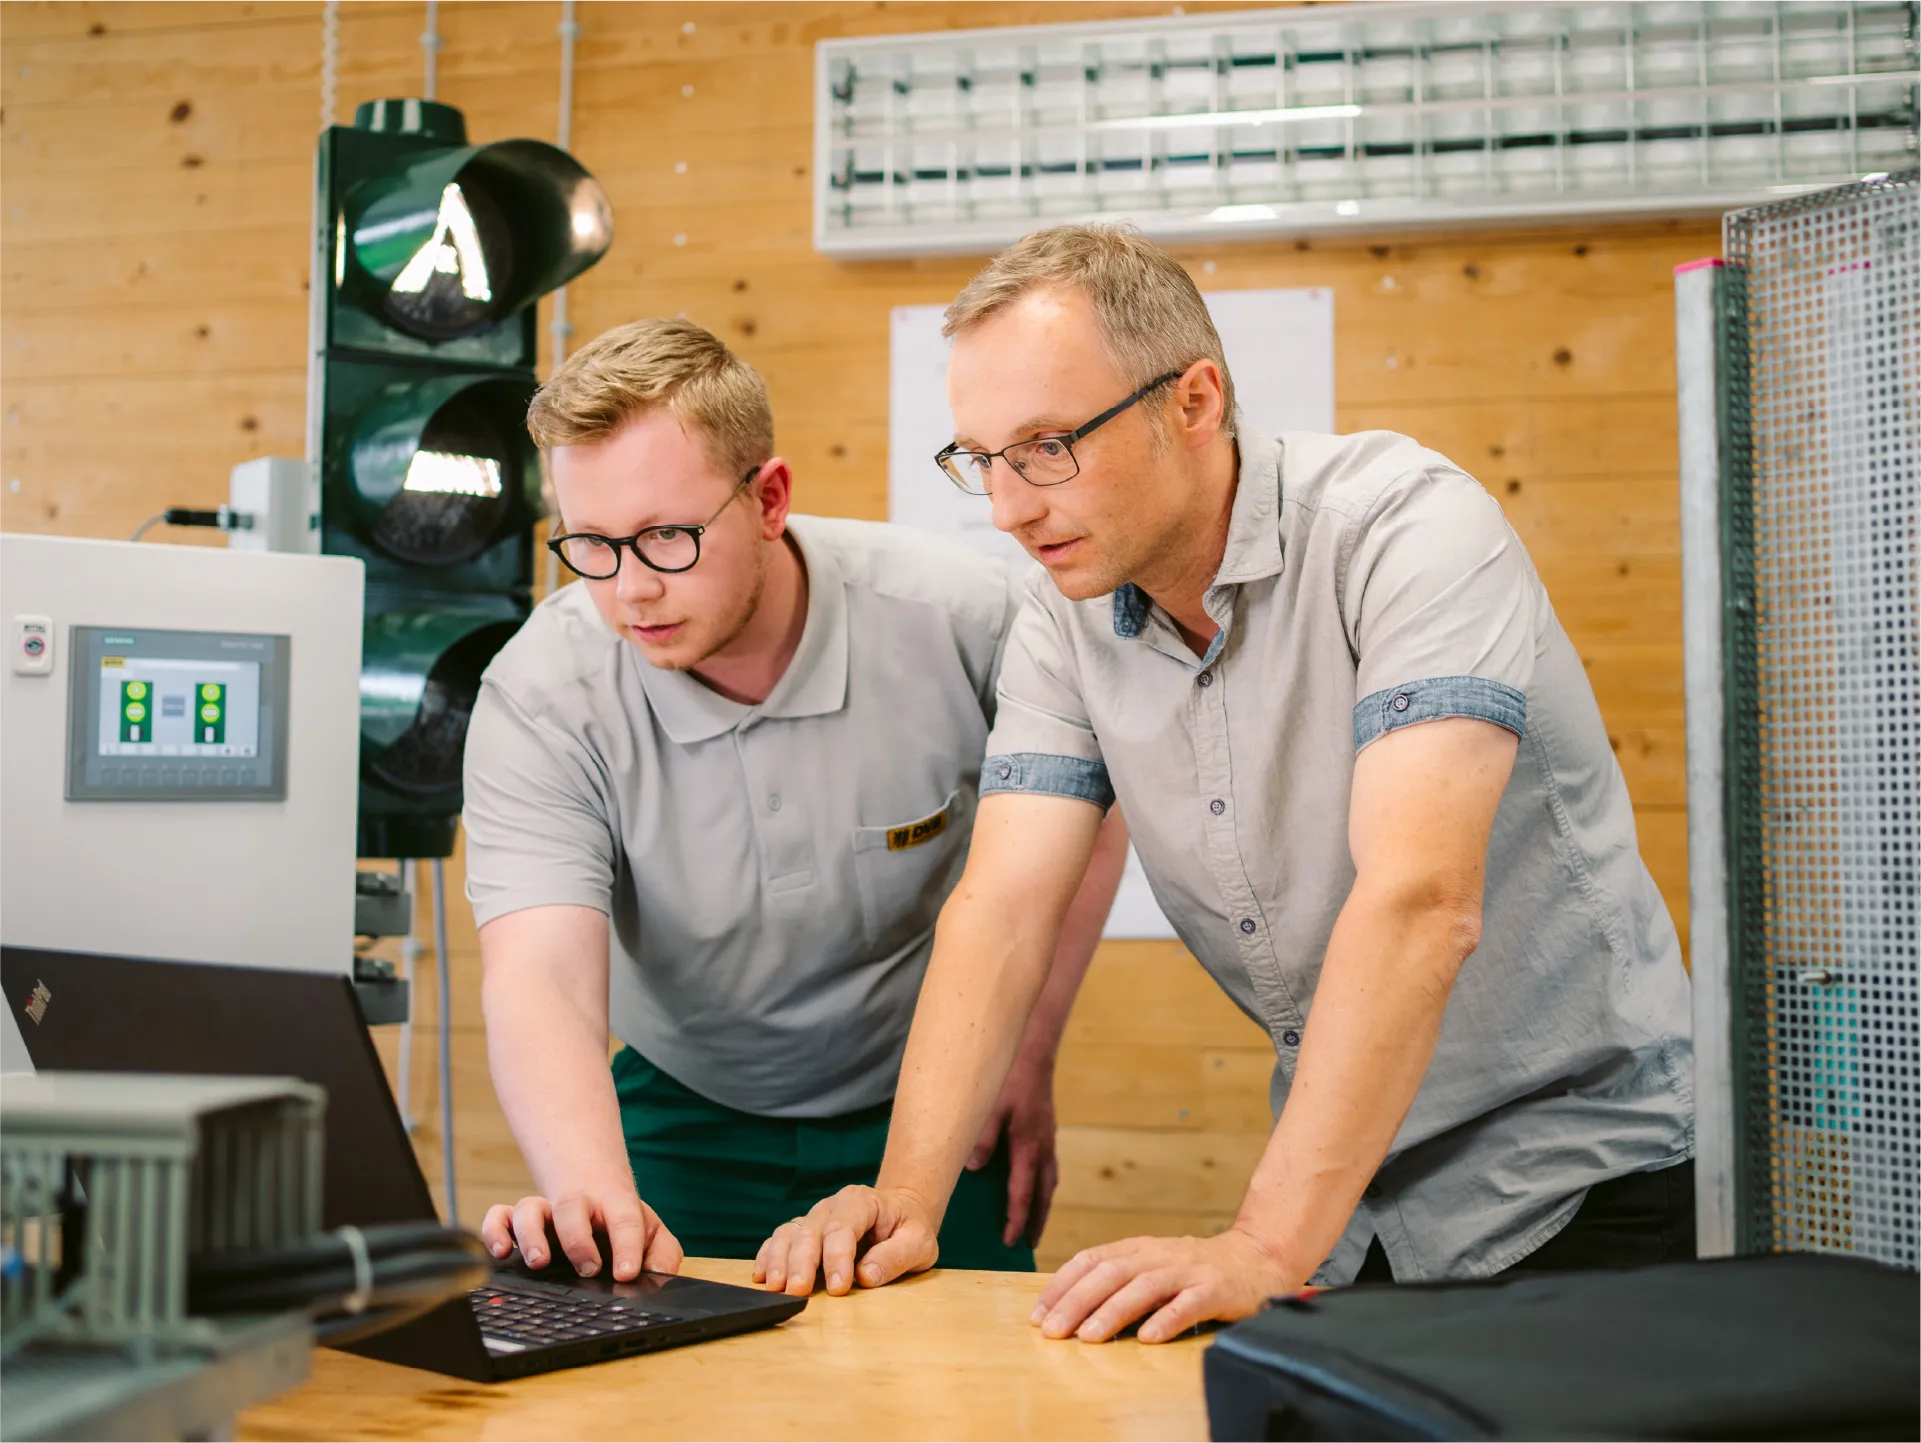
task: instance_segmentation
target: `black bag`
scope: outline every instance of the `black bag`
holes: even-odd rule
[[[1629,1271],[1525,1273],[1465,1284],[1369,1285],[1284,1300],[1222,1333],[1205,1355],[1205,1390],[1212,1435],[1215,1440],[1540,1438],[1913,1439],[1921,1434],[1921,1286],[1917,1274],[1845,1255],[1779,1254],[1668,1264]]]

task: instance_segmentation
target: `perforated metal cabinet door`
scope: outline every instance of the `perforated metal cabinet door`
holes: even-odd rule
[[[1745,331],[1747,416],[1751,453],[1730,469],[1730,864],[1741,1247],[1847,1252],[1917,1266],[1917,1190],[1921,1185],[1921,927],[1917,921],[1918,819],[1921,815],[1921,425],[1921,188],[1913,172],[1729,214],[1725,237],[1734,330]]]

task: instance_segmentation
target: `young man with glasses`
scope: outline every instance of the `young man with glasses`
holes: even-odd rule
[[[789,515],[792,473],[774,451],[771,411],[759,376],[698,325],[661,319],[616,328],[574,354],[534,399],[528,424],[547,459],[560,514],[550,547],[581,580],[548,598],[487,670],[465,755],[468,890],[479,927],[492,1080],[540,1193],[490,1210],[482,1235],[497,1255],[517,1242],[532,1264],[548,1262],[547,1226],[580,1272],[674,1269],[682,1255],[749,1256],[778,1221],[878,1169],[902,1047],[938,916],[967,853],[1000,662],[1022,589],[1005,565],[929,535],[883,525]],[[1051,1073],[1062,1026],[1117,886],[1126,837],[1116,824],[1093,865],[1037,1015],[940,1236],[950,1264],[1028,1269],[1055,1182]],[[609,1030],[626,1044],[607,1067]]]
[[[820,1272],[872,1286],[931,1264],[948,1192],[1006,1071],[1106,808],[1118,796],[1156,895],[1188,947],[1275,1045],[1274,1129],[1232,1228],[1210,1239],[1136,1238],[1081,1252],[1047,1286],[1032,1319],[1048,1336],[1103,1341],[1138,1320],[1142,1341],[1163,1341],[1209,1319],[1236,1319],[1310,1280],[1481,1278],[1507,1269],[1623,1266],[1693,1255],[1692,1110],[1688,984],[1673,923],[1638,853],[1631,803],[1583,669],[1522,546],[1491,496],[1443,457],[1393,434],[1258,436],[1240,424],[1221,344],[1193,282],[1170,257],[1131,232],[1069,226],[1032,235],[991,262],[948,310],[949,393],[959,438],[939,459],[1045,567],[1010,640],[972,855],[945,911],[904,1060],[894,1125],[877,1188],[854,1188],[775,1232],[756,1262],[768,1285],[804,1294]]]

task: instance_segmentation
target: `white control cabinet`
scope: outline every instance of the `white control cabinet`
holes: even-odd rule
[[[350,972],[353,952],[360,673],[364,568],[353,559],[10,534],[0,535],[0,614],[9,655],[0,673],[0,939],[8,945],[203,962]]]

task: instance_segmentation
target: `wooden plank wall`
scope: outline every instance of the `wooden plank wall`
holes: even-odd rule
[[[217,503],[234,462],[301,450],[311,152],[319,116],[319,4],[6,4],[0,14],[3,157],[0,517],[12,529],[121,537],[167,503]],[[1180,253],[1205,289],[1325,285],[1335,291],[1338,425],[1411,432],[1478,474],[1509,509],[1587,665],[1634,796],[1647,861],[1685,929],[1685,847],[1671,266],[1719,250],[1713,223],[1678,223],[1329,242],[1227,243]],[[765,373],[804,508],[873,518],[885,515],[888,308],[948,300],[979,263],[974,258],[836,265],[809,246],[812,44],[824,37],[1167,12],[1154,4],[582,4],[573,149],[609,188],[618,220],[616,248],[571,294],[578,339],[637,315],[683,312],[716,330]],[[1126,942],[1103,948],[1073,1020],[1059,1080],[1063,1181],[1043,1260],[1131,1230],[1211,1230],[1226,1224],[1266,1132],[1267,1045],[1176,945]],[[555,135],[558,82],[558,3],[443,3],[440,98],[465,109],[475,138]],[[486,1076],[471,919],[455,899],[451,949],[461,1213],[468,1218],[527,1185]],[[339,106],[420,89],[421,4],[347,3],[339,32]],[[424,1165],[438,1178],[430,985],[421,995],[413,1088]]]

